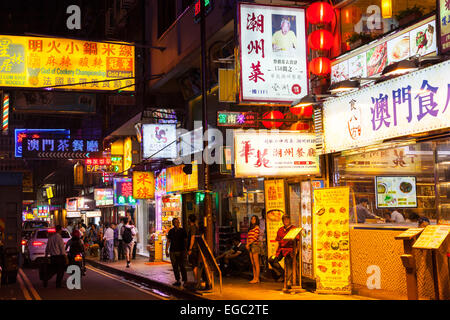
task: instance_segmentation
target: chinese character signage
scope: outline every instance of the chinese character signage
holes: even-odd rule
[[[424,69],[356,91],[324,102],[323,112],[324,122],[324,140],[326,153],[334,152],[372,145],[384,140],[419,133],[448,128],[450,124],[450,82],[448,76],[450,72],[450,61],[446,61]]]
[[[54,138],[34,138],[32,137],[23,139],[22,153],[24,158],[51,159],[84,159],[89,157],[90,153],[96,154],[100,152],[99,147],[99,141],[94,139],[76,139]]]
[[[349,187],[336,187],[330,188],[314,189],[313,220],[313,250],[314,256],[315,274],[317,285],[317,292],[332,293],[342,293],[351,294],[350,252],[349,247],[349,201],[350,191]]]
[[[154,199],[155,195],[155,181],[154,176],[152,172],[133,171],[133,199]]]
[[[439,54],[447,53],[450,49],[450,1],[446,0],[437,0],[438,8],[438,22],[439,32],[438,36],[439,44]]]
[[[105,206],[113,206],[114,202],[114,190],[111,188],[97,188],[95,189],[94,190],[94,197],[96,205],[96,206],[100,207]]]
[[[47,206],[38,206],[37,209],[38,209],[37,212],[37,218],[47,218],[49,214],[49,207]]]
[[[194,21],[195,23],[199,23],[201,19],[201,2],[199,1],[203,1],[204,2],[205,10],[205,16],[212,10],[213,4],[213,0],[196,0],[194,8]]]
[[[257,132],[241,131],[235,131],[235,143],[234,147],[235,155],[235,177],[241,177],[264,176],[287,176],[307,174],[315,175],[320,173],[319,158],[316,153],[315,142],[315,134],[301,133],[293,131],[280,131],[276,130],[270,131],[261,130]]]
[[[390,64],[416,56],[435,55],[437,50],[436,23],[434,16],[422,21],[411,28],[400,31],[373,44],[364,46],[341,59],[334,60],[331,68],[331,83],[338,82],[352,78],[370,77],[381,74],[384,68]]]
[[[120,89],[134,92],[134,47],[126,44],[101,43],[68,39],[11,36],[3,35],[0,39],[0,87],[20,87],[37,88],[59,86],[63,89],[92,90],[115,90]]]
[[[15,129],[15,157],[22,157],[22,145],[23,139],[28,138],[53,137],[70,138],[70,129]]]
[[[183,172],[184,165],[181,165],[167,168],[166,173],[166,192],[172,192],[181,191],[179,192],[198,190],[198,166],[194,162],[192,166],[192,174],[188,175]]]
[[[241,79],[240,97],[242,101],[280,102],[289,103],[306,95],[308,90],[305,24],[305,12],[303,8],[259,5],[239,3],[239,19],[241,71],[240,75]]]
[[[67,198],[66,201],[66,210],[69,211],[77,211],[78,207],[78,199],[76,198]]]
[[[249,127],[258,128],[258,113],[254,112],[241,112],[221,111],[217,111],[217,126],[232,127]]]
[[[175,159],[177,156],[176,131],[176,124],[143,124],[143,158],[162,159],[166,158],[169,159]]]
[[[155,185],[155,193],[159,195],[163,195],[166,194],[166,185],[167,181],[166,174],[166,169],[162,169],[160,173],[157,175]]]
[[[278,246],[276,239],[279,228],[283,226],[282,217],[285,213],[285,199],[284,180],[280,179],[275,180],[265,180],[264,183],[265,197],[266,219],[267,249],[267,256],[270,257],[276,254],[276,250]]]
[[[114,178],[114,205],[118,206],[123,205],[136,205],[136,201],[133,197],[133,182],[131,178]]]
[[[87,174],[88,173],[99,173],[103,172],[110,173],[116,173],[120,172],[120,167],[117,165],[112,164],[112,159],[110,158],[90,158],[85,160],[85,165]]]

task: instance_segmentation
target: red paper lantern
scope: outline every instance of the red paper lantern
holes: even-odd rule
[[[316,75],[323,76],[329,74],[331,71],[331,60],[325,57],[317,57],[310,61],[309,66],[310,71],[314,74]]]
[[[291,125],[290,130],[299,131],[309,131],[311,127],[309,123],[306,121],[300,121]]]
[[[333,36],[331,32],[327,30],[323,29],[322,29],[312,32],[308,37],[308,44],[311,49],[316,50],[329,50],[333,45]]]
[[[292,114],[299,116],[309,118],[312,116],[313,112],[313,106],[311,105],[312,106],[307,106],[291,107],[290,110]]]
[[[333,21],[334,15],[334,10],[332,6],[328,3],[326,2],[316,2],[312,4],[307,8],[306,15],[307,19],[310,24],[325,24],[330,23]]]
[[[263,119],[279,120],[284,119],[284,115],[282,112],[278,111],[271,111],[263,114]],[[273,129],[278,128],[284,123],[282,122],[268,121],[262,121],[263,126],[269,129]]]

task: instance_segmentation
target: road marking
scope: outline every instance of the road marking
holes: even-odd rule
[[[17,276],[17,279],[20,285],[22,291],[26,300],[33,300],[30,295],[30,294],[25,286],[21,277],[19,273]]]
[[[142,292],[152,296],[156,297],[160,299],[166,300],[170,300],[170,299],[156,294],[148,291],[137,286],[121,279],[117,278],[117,277],[95,268],[91,266],[87,266],[85,267],[104,276],[115,280],[134,288]]]
[[[19,272],[26,284],[32,295],[34,296],[35,300],[42,300],[38,293],[37,292],[29,279],[26,275],[20,267]]]

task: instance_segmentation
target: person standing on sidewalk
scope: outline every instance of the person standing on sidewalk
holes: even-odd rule
[[[195,236],[200,234],[199,229],[196,223],[197,218],[194,213],[188,216],[189,225],[188,232],[188,259],[191,266],[193,270],[194,279],[195,283],[195,287],[200,287],[201,283],[198,272],[199,262],[200,262],[199,251],[196,245]]]
[[[116,229],[118,232],[118,260],[123,260],[124,258],[124,251],[122,235],[123,231],[122,227],[124,226],[124,220],[122,217],[118,226]]]
[[[133,245],[132,259],[135,260],[136,258],[136,254],[138,239],[139,236],[137,227],[135,226],[134,225],[135,231],[135,235],[133,237],[134,247]]]
[[[113,243],[114,247],[113,251],[114,253],[113,261],[115,262],[118,261],[118,246],[119,242],[118,239],[118,235],[119,231],[116,224],[115,223],[111,223],[111,226],[113,230],[114,234],[114,239]]]
[[[65,245],[63,240],[61,236],[62,229],[61,225],[57,225],[55,228],[56,231],[54,235],[49,238],[46,246],[45,253],[45,257],[50,256],[51,265],[53,266],[56,271],[56,288],[62,288],[62,282],[64,275],[65,269],[68,259],[65,249]]]
[[[106,229],[104,235],[103,240],[105,240],[105,246],[107,251],[108,257],[108,259],[111,263],[114,259],[114,230],[110,227],[108,223],[106,223],[105,226]]]
[[[186,245],[187,235],[186,231],[182,228],[180,228],[180,223],[178,218],[175,218],[171,221],[174,227],[169,230],[167,237],[166,252],[166,256],[169,256],[169,246],[170,248],[170,258],[173,268],[173,270],[176,281],[173,285],[176,286],[181,286],[180,277],[180,270],[182,278],[183,285],[186,285],[187,279],[187,275],[185,267],[186,249]]]
[[[125,248],[125,252],[127,261],[127,263],[126,267],[129,268],[130,266],[133,249],[134,243],[133,239],[136,234],[135,228],[133,224],[132,220],[128,220],[127,224],[123,227],[123,231],[122,236]]]
[[[249,252],[250,258],[252,264],[253,274],[253,279],[248,283],[254,284],[260,282],[259,278],[260,272],[260,263],[259,256],[261,252],[259,241],[259,236],[260,232],[259,225],[259,219],[255,214],[251,218],[250,225],[248,233],[246,248]]]

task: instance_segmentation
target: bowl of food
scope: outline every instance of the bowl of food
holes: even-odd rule
[[[377,190],[378,194],[384,194],[386,191],[386,185],[383,183],[378,183],[377,186]]]
[[[267,219],[271,221],[281,221],[281,219],[284,214],[285,213],[281,210],[277,210],[275,209],[267,212]]]
[[[400,183],[399,188],[401,192],[406,194],[411,192],[413,188],[412,184],[410,182],[404,181]]]

